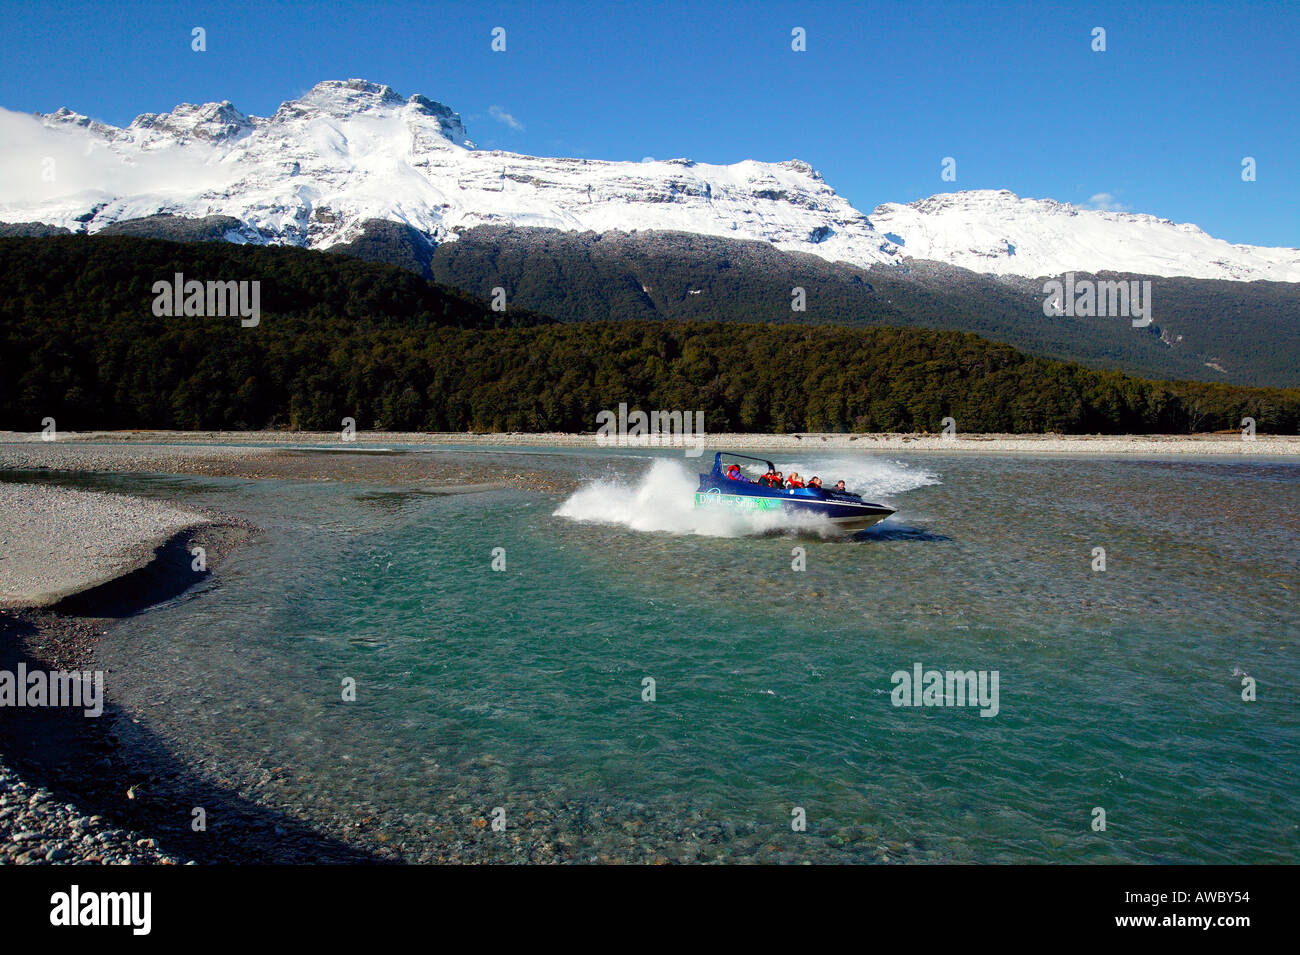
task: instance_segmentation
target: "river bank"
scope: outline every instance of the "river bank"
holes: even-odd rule
[[[558,491],[571,486],[561,475],[534,468],[487,466],[449,452],[442,454],[387,453],[370,441],[322,449],[329,436],[300,436],[296,442],[278,441],[272,446],[255,446],[262,433],[214,435],[206,441],[193,441],[188,433],[159,434],[141,432],[75,435],[68,432],[52,443],[0,431],[0,472],[81,472],[191,475],[203,477],[230,477],[254,480],[291,480],[351,482],[438,493],[508,487],[525,490]]]
[[[44,485],[0,483],[0,607],[45,607],[143,568],[154,558],[154,551],[180,532],[210,523],[208,517],[164,504],[126,496]]]
[[[377,451],[389,446],[463,447],[482,448],[517,447],[539,448],[671,447],[632,437],[619,441],[589,433],[492,433],[358,432],[346,443],[339,432],[293,432],[271,431],[227,432],[126,431],[60,432],[57,442],[42,441],[39,433],[0,431],[0,463],[20,455],[22,460],[37,462],[53,456],[64,442],[81,448],[89,463],[93,446],[126,445],[133,447],[141,467],[178,452],[167,449],[186,445],[205,446],[207,453],[186,463],[197,473],[221,473],[223,467],[250,466],[255,461],[268,470],[276,467],[271,451],[335,445],[339,451]],[[708,450],[752,450],[845,449],[879,451],[1002,454],[1075,454],[1136,456],[1173,455],[1300,456],[1300,436],[1258,434],[1246,439],[1240,432],[1175,435],[958,434],[951,436],[931,434],[820,434],[705,434],[698,437],[699,445]],[[34,446],[49,449],[43,454],[30,449]],[[689,448],[698,440],[691,436]]]
[[[161,850],[156,840],[139,832],[115,827],[99,814],[86,815],[73,802],[62,802],[47,787],[30,785],[0,757],[0,864],[66,863],[71,864],[175,865],[187,860]]]
[[[276,861],[378,861],[368,854],[320,837],[310,826],[252,803],[210,781],[156,743],[136,717],[119,709],[113,700],[114,671],[100,668],[96,653],[102,641],[114,639],[114,622],[179,597],[206,580],[232,549],[258,532],[244,520],[215,512],[184,510],[164,501],[42,484],[4,483],[0,485],[0,673],[9,688],[0,717],[0,864],[177,864],[189,862],[266,862],[272,845]],[[29,688],[17,681],[37,673],[53,687],[55,674],[88,674],[102,689],[100,712],[90,716],[84,707],[16,699]],[[195,826],[197,809],[202,809],[203,825]]]

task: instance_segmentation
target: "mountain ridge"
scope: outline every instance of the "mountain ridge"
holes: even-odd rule
[[[682,158],[638,163],[529,155],[474,147],[459,113],[421,94],[404,98],[390,87],[363,80],[323,81],[266,117],[247,116],[228,101],[180,105],[168,113],[143,113],[124,128],[101,123],[66,108],[44,115],[0,112],[0,160],[26,173],[0,184],[0,220],[93,233],[126,221],[162,215],[190,218],[228,216],[239,221],[224,237],[237,243],[297,245],[321,250],[358,241],[370,220],[400,223],[439,243],[454,242],[464,230],[486,225],[551,228],[574,232],[659,230],[763,241],[782,251],[804,252],[862,268],[907,267],[907,259],[941,262],[981,273],[1028,278],[1103,271],[1239,281],[1300,281],[1300,250],[1237,245],[1210,236],[1198,227],[1143,214],[1089,209],[1050,199],[1022,198],[1005,189],[941,193],[912,203],[882,203],[866,214],[837,193],[809,163],[795,159],[772,163],[746,160],[720,166]],[[31,182],[42,157],[53,157],[57,171],[52,182]]]

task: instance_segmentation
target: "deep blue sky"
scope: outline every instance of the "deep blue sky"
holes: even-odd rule
[[[436,3],[118,2],[101,4],[0,0],[0,107],[45,113],[64,105],[116,125],[179,103],[228,99],[245,112],[265,116],[321,79],[360,77],[441,101],[462,113],[477,144],[536,154],[631,160],[685,156],[709,162],[798,158],[810,161],[836,190],[867,212],[883,201],[908,201],[954,189],[996,188],[1083,204],[1102,193],[1123,208],[1195,223],[1229,241],[1300,247],[1300,2],[1268,3],[919,3]],[[507,28],[507,53],[490,52],[490,30]],[[207,29],[207,53],[190,51],[193,26]],[[791,28],[807,29],[807,53],[790,50]],[[1242,156],[1258,160],[1258,181],[1241,181]],[[957,182],[939,179],[944,156],[957,158]],[[1107,52],[1090,50],[1094,26],[1107,29]]]

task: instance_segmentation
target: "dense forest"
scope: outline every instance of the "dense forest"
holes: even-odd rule
[[[0,429],[38,430],[43,417],[54,417],[60,429],[117,428],[240,429],[271,427],[334,430],[349,416],[363,429],[466,431],[592,431],[598,411],[626,404],[646,410],[703,411],[707,431],[938,431],[948,415],[966,432],[1180,432],[1234,429],[1249,415],[1263,432],[1296,433],[1300,420],[1300,392],[1185,382],[1153,382],[1028,355],[967,333],[910,329],[672,321],[560,323],[510,307],[506,312],[392,266],[294,249],[71,236],[0,240]],[[242,327],[238,318],[155,317],[152,288],[178,271],[195,280],[260,280],[262,315],[257,327]]]

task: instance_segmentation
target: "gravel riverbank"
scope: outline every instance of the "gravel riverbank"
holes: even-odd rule
[[[0,483],[0,607],[46,607],[75,593],[82,592],[143,567],[153,559],[155,550],[180,531],[209,523],[207,517],[159,502],[122,495],[37,484]]]
[[[523,466],[506,468],[486,465],[451,450],[422,453],[384,453],[371,442],[342,445],[319,447],[251,447],[227,443],[207,444],[189,443],[179,436],[175,444],[149,444],[138,438],[104,440],[98,437],[66,435],[54,442],[5,439],[14,435],[0,431],[0,472],[82,472],[141,473],[270,480],[339,481],[383,485],[407,490],[444,491],[469,488],[508,487],[527,490],[560,491],[572,486],[560,475]],[[306,436],[295,443],[311,445]],[[256,434],[244,440],[258,440]]]
[[[47,787],[28,785],[0,756],[0,864],[51,863],[75,864],[170,865],[188,861],[160,849],[156,840],[142,833],[116,827],[99,815],[86,815],[73,803],[60,801]]]
[[[116,716],[111,710],[91,719],[81,710],[58,706],[17,706],[16,694],[28,691],[17,674],[91,670],[96,642],[104,635],[109,620],[179,593],[204,576],[191,568],[190,544],[202,543],[214,562],[253,530],[239,522],[181,509],[161,501],[41,484],[0,483],[0,671],[11,689],[0,712],[0,738],[6,755],[0,756],[0,863],[171,864],[189,861],[187,856],[162,848],[148,826],[122,825],[135,791],[108,743]]]
[[[703,447],[710,450],[805,450],[810,444],[821,448],[917,452],[1036,453],[1127,455],[1244,455],[1249,456],[1300,455],[1300,436],[1258,434],[1248,441],[1238,432],[1186,435],[967,434],[959,432],[953,437],[924,433],[902,434],[845,434],[841,433],[749,434],[722,433],[701,435]],[[390,445],[482,447],[591,448],[606,446],[594,433],[464,433],[356,432],[355,442],[343,443],[338,432],[161,432],[157,431],[61,432],[58,442],[41,442],[39,433],[0,431],[0,451],[6,445],[38,445],[52,449],[67,441],[83,446],[131,445],[144,461],[150,455],[168,455],[169,448],[150,448],[150,443],[204,446],[211,458],[229,460],[231,455],[256,455],[296,446],[333,446],[341,451],[372,449]],[[628,438],[627,447],[653,446]]]

